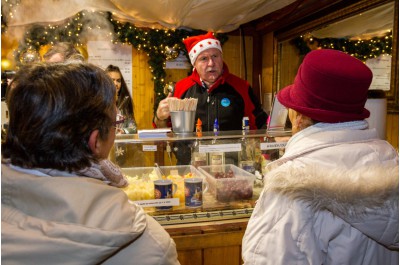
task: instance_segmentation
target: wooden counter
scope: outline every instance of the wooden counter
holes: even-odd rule
[[[183,265],[238,265],[243,263],[241,257],[241,251],[242,239],[248,222],[248,218],[244,218],[242,219],[227,220],[208,222],[186,224],[172,225],[164,227],[175,241],[177,248],[179,261]]]

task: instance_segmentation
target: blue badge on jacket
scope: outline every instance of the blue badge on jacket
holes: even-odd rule
[[[223,98],[221,101],[221,105],[225,107],[228,107],[230,104],[230,100],[227,98]]]

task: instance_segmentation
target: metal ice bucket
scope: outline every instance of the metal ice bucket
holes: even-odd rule
[[[171,111],[170,113],[171,115],[172,129],[174,133],[190,133],[194,132],[195,120],[195,115],[196,111]]]

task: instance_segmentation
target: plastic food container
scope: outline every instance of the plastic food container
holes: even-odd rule
[[[161,179],[161,176],[154,167],[136,167],[132,168],[120,168],[127,179],[129,184],[127,187],[121,189],[127,194],[128,198],[132,201],[147,200],[154,199],[154,180]]]
[[[209,185],[208,191],[215,196],[217,200],[223,202],[227,202],[237,200],[244,200],[251,199],[253,195],[253,187],[256,176],[234,165],[230,164],[225,165],[211,166],[202,166],[198,167],[199,172],[204,175]]]

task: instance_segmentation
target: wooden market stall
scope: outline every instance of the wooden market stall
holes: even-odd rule
[[[390,32],[391,44],[391,63],[390,86],[386,88],[385,93],[387,104],[385,139],[398,150],[399,143],[398,88],[398,0],[361,0],[355,1],[337,0],[333,1],[325,0],[298,0],[265,15],[241,24],[238,28],[224,32],[228,38],[223,47],[224,60],[232,73],[249,81],[255,93],[265,103],[266,95],[275,93],[280,89],[292,82],[304,54],[293,41],[301,37],[305,45],[312,49],[318,48],[317,44],[306,40],[303,36],[307,36],[308,40],[320,29],[350,18],[358,14],[376,9],[383,6],[392,5],[393,15],[389,18],[392,22],[392,27]],[[181,264],[201,265],[220,264],[227,264],[232,265],[241,264],[241,242],[251,210],[241,217],[230,218],[215,218],[209,221],[164,224],[165,228],[175,240]],[[132,48],[132,93],[136,121],[139,129],[151,129],[155,103],[160,95],[155,89],[155,80],[165,83],[177,81],[187,76],[190,69],[164,69],[165,76],[161,78],[155,77],[153,68],[149,67],[149,54],[142,49]],[[2,34],[2,72],[6,70],[16,70],[18,63],[13,56],[18,49],[21,41],[6,31]],[[87,53],[87,47],[84,42],[79,48]],[[157,158],[152,157],[150,162],[154,162]],[[254,207],[254,200],[248,208]],[[164,158],[163,152],[160,156]]]

